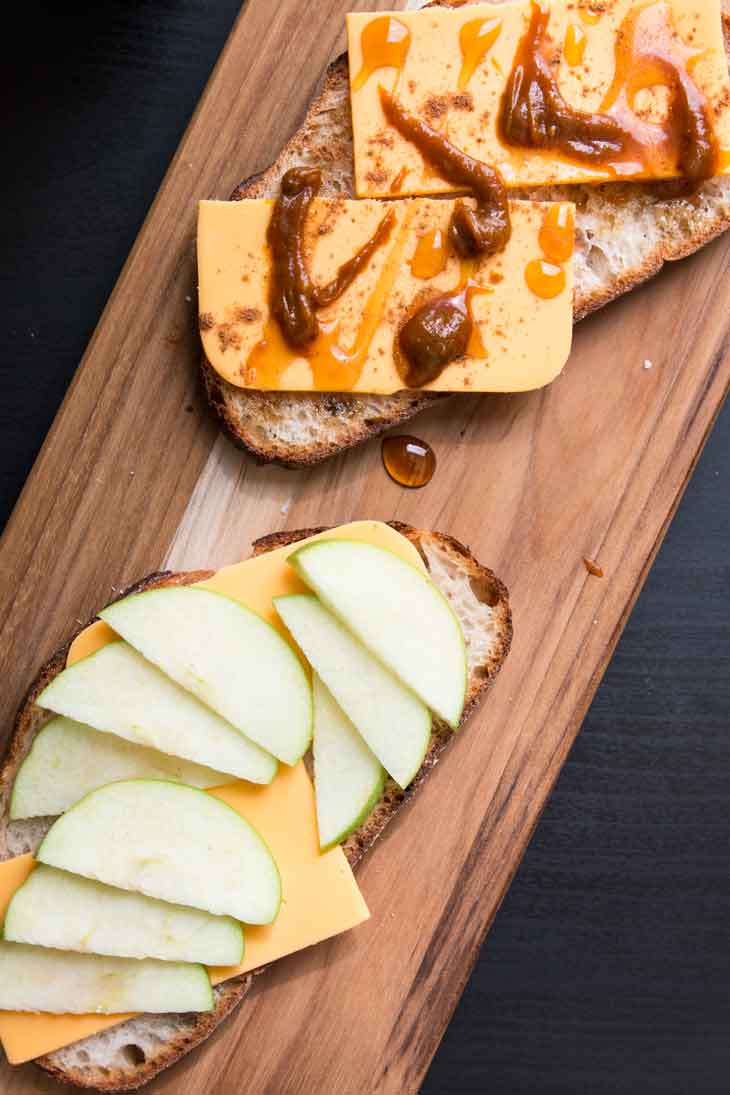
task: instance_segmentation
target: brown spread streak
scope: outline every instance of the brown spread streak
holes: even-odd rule
[[[480,332],[472,313],[472,304],[474,296],[491,293],[492,289],[478,284],[474,277],[476,260],[461,260],[460,280],[452,290],[440,293],[418,306],[400,328],[394,345],[394,358],[401,378],[408,387],[420,387],[437,379],[446,366],[464,356],[486,358],[487,354],[482,342]]]
[[[501,101],[498,122],[499,137],[506,144],[521,147],[557,150],[573,159],[604,162],[607,156],[618,157],[624,150],[627,137],[618,122],[609,117],[576,111],[565,102],[545,51],[545,38],[550,9],[534,1],[529,27],[518,46],[511,71]]]
[[[648,2],[631,10],[616,34],[615,76],[597,115],[572,109],[564,100],[551,63],[547,31],[549,9],[538,0],[533,0],[530,24],[518,47],[500,106],[498,121],[499,138],[507,145],[560,152],[569,159],[603,165],[613,176],[630,177],[668,169],[677,170],[695,183],[715,175],[718,165],[718,148],[707,104],[688,70],[698,55],[678,41],[665,3]],[[664,122],[646,122],[636,112],[634,98],[640,91],[655,87],[666,87],[671,95]],[[651,18],[643,23],[649,8]]]
[[[692,182],[700,182],[716,174],[719,167],[719,148],[705,98],[690,75],[692,65],[702,56],[700,52],[684,45],[677,37],[672,26],[670,9],[663,3],[647,3],[629,12],[617,36],[614,80],[602,105],[619,119],[631,137],[629,151],[645,168],[661,157],[672,160],[680,173]],[[644,124],[634,109],[634,98],[641,90],[664,85],[671,95],[664,125]],[[649,8],[654,17],[650,22],[645,15]]]
[[[380,246],[387,242],[397,219],[393,210],[388,210],[381,220],[373,234],[352,258],[340,266],[334,279],[325,286],[314,289],[314,300],[317,307],[328,307],[342,295],[352,283],[358,275],[367,265],[370,259]]]
[[[503,249],[509,240],[511,230],[507,192],[499,173],[492,167],[469,156],[449,142],[443,135],[406,109],[397,99],[381,86],[379,90],[382,107],[388,121],[408,140],[416,146],[424,158],[449,182],[458,188],[472,190],[477,200],[476,210],[457,202],[449,225],[449,237],[457,253],[462,256],[491,255]]]
[[[373,235],[351,259],[341,265],[334,279],[326,286],[316,287],[309,274],[304,249],[304,236],[307,214],[321,184],[321,175],[319,169],[293,168],[285,173],[267,230],[267,239],[271,252],[270,311],[276,320],[287,343],[294,348],[304,351],[316,342],[321,334],[316,309],[332,304],[341,296],[365,267],[374,253],[387,239],[395,221],[392,210],[385,214]]]
[[[465,290],[457,288],[453,293],[441,295],[430,301],[413,314],[399,330],[398,345],[405,362],[401,372],[404,382],[410,387],[419,387],[432,381],[440,375],[446,365],[466,354],[472,329],[472,322],[467,303]]]
[[[275,203],[267,231],[267,239],[271,252],[272,261],[270,307],[289,343],[297,347],[304,347],[317,339],[318,325],[314,305],[314,289],[304,257],[304,231],[307,213],[321,185],[321,175],[318,169],[296,168],[287,171],[282,179],[280,193]]]
[[[472,278],[474,260],[480,256],[488,257],[504,249],[512,233],[507,192],[500,174],[492,167],[467,155],[417,116],[412,114],[392,95],[381,86],[378,91],[386,118],[402,135],[416,146],[426,161],[456,188],[470,190],[476,198],[476,208],[469,207],[462,201],[457,201],[449,223],[448,236],[452,248],[462,261],[462,276],[454,290],[437,295],[418,307],[403,324],[395,340],[394,355],[402,379],[408,387],[420,387],[437,379],[447,365],[467,355],[485,356],[471,310],[471,299],[477,293],[490,291],[476,284]],[[417,277],[421,257],[419,253],[414,270]]]

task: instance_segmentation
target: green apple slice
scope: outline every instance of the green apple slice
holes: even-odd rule
[[[300,759],[311,742],[312,706],[311,691],[305,670],[289,643],[266,621],[234,599],[209,590],[192,587],[168,587],[133,595],[109,606],[99,614],[122,637],[172,679],[281,761],[291,765]]]
[[[314,727],[313,748],[316,806],[320,846],[323,851],[341,842],[366,819],[382,792],[385,780],[385,769],[334,699],[319,677],[315,674],[313,680],[314,712]]]
[[[244,946],[243,932],[239,922],[230,917],[219,916],[129,892],[39,864],[12,897],[5,916],[3,935],[7,941],[71,951],[140,959],[146,958],[213,965],[236,965],[242,961]]]
[[[142,745],[257,783],[270,783],[277,771],[276,760],[219,716],[180,687],[126,643],[120,641],[108,644],[62,671],[41,693],[37,702],[43,707],[101,731],[113,733],[137,745]]]
[[[431,716],[425,705],[390,672],[313,596],[296,594],[274,598],[274,604],[290,632],[330,692],[385,768],[401,787],[405,788],[417,773],[429,744],[431,728]]]
[[[281,883],[276,863],[260,835],[243,817],[225,803],[203,791],[172,782],[149,780],[132,780],[114,783],[91,792],[53,824],[35,855],[40,862],[113,886],[253,924],[270,923],[276,918],[281,898]]]
[[[61,814],[86,794],[98,787],[119,780],[133,778],[167,779],[201,788],[217,786],[230,781],[231,776],[145,747],[134,745],[116,735],[99,732],[74,720],[58,716],[41,729],[34,740],[30,751],[19,768],[13,785],[10,804],[10,816],[12,820]]]
[[[0,1010],[62,1014],[118,1014],[127,1012],[174,1013],[212,1010],[214,1001],[209,975],[203,965],[107,957],[72,953],[15,943],[0,943]]]
[[[361,541],[321,540],[309,544],[290,555],[288,561],[328,608],[352,631],[354,635],[430,708],[454,729],[458,726],[463,711],[467,682],[467,663],[464,639],[459,621],[442,593],[427,576],[392,552]]]

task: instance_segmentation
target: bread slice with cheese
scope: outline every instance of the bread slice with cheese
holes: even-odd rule
[[[38,1059],[37,1065],[60,1081],[103,1091],[127,1091],[139,1087],[204,1040],[244,997],[259,970],[226,981],[214,987],[215,1005],[211,1013],[176,1015],[141,1015]],[[466,720],[489,688],[509,651],[512,629],[507,590],[491,571],[481,565],[465,547],[445,534],[417,530],[399,523],[392,524],[418,548],[432,579],[448,599],[459,618],[466,640],[469,675],[467,696],[462,721]],[[50,716],[35,703],[43,688],[64,668],[71,639],[42,669],[21,705],[0,777],[0,860],[35,851],[53,819],[9,820],[9,806],[13,780],[36,735]],[[343,846],[349,862],[354,868],[437,763],[454,732],[434,718],[430,747],[417,776],[405,792],[389,779],[378,802],[363,825],[351,834]],[[211,572],[153,574],[122,595],[171,584],[191,584],[209,577]],[[254,543],[254,556],[311,536],[322,529],[309,529],[266,536]]]
[[[689,255],[730,227],[730,176],[709,180],[694,194],[679,195],[676,183],[613,183],[596,186],[551,187],[513,192],[514,196],[548,200],[570,199],[577,203],[576,226],[574,319],[579,320],[656,274],[664,264]],[[307,467],[402,423],[443,396],[411,390],[388,395],[267,392],[240,389],[223,380],[204,359],[202,369],[208,399],[227,435],[260,462],[275,462],[291,468]],[[352,141],[347,56],[341,55],[328,69],[320,92],[309,107],[303,123],[268,169],[240,184],[232,198],[275,198],[282,175],[291,167],[305,165],[322,169],[322,196],[354,196]],[[730,0],[723,0],[723,25],[726,53],[730,58]]]

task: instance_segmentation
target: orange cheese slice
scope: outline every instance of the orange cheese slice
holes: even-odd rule
[[[407,12],[348,14],[347,24],[354,144],[356,193],[362,197],[392,197],[394,187],[399,195],[444,193],[454,189],[425,164],[418,150],[386,122],[379,98],[379,84],[395,94],[402,104],[471,156],[497,167],[508,186],[607,181],[617,177],[609,166],[569,160],[554,151],[511,147],[501,142],[497,130],[500,101],[513,66],[517,46],[530,23],[530,0],[514,3],[433,7]],[[554,52],[559,89],[569,106],[592,114],[608,108],[615,67],[616,41],[625,37],[622,25],[633,8],[646,7],[641,19],[657,24],[668,17],[678,36],[678,55],[687,57],[686,67],[707,104],[721,151],[730,149],[730,83],[722,33],[720,0],[549,0],[543,0],[549,11],[548,33]],[[660,123],[666,118],[667,88],[655,82],[646,83],[642,72],[634,106],[637,117]],[[677,175],[676,164],[658,162],[648,170],[625,164],[616,173],[634,178],[662,178]],[[729,173],[730,157],[721,154],[720,171]],[[579,53],[572,45],[579,40]]]
[[[338,847],[320,855],[313,790],[302,762],[291,768],[282,765],[273,783],[264,787],[239,781],[211,791],[245,816],[258,829],[270,847],[281,872],[284,901],[273,925],[245,927],[245,960],[239,967],[211,969],[214,983],[261,966],[358,925],[368,918],[369,912],[342,850]],[[0,1039],[11,1064],[23,1063],[114,1025],[130,1016],[54,1015],[0,1012]],[[223,569],[201,584],[236,598],[282,629],[270,600],[279,594],[301,591],[305,588],[285,559],[299,543]],[[401,535],[380,522],[355,522],[313,538],[347,538],[363,540],[391,550],[418,567],[424,567],[416,549]],[[0,915],[33,866],[33,857],[26,855],[0,863]],[[78,636],[68,654],[70,664],[117,637],[108,626],[97,621]]]
[[[393,202],[315,199],[306,221],[305,242],[311,275],[316,285],[328,284],[338,270],[372,236],[388,208],[396,220],[393,230],[341,297],[317,312],[321,335],[305,355],[287,345],[269,307],[270,254],[266,236],[273,204],[270,200],[208,201],[200,202],[197,245],[201,339],[209,362],[224,379],[236,387],[259,389],[342,391],[388,394],[408,387],[397,364],[395,346],[401,327],[420,304],[456,289],[468,279],[476,286],[469,306],[475,332],[464,356],[450,363],[423,390],[513,392],[541,388],[556,377],[569,357],[572,332],[572,230],[560,293],[547,297],[533,291],[524,274],[531,262],[541,258],[540,233],[549,211],[564,207],[572,212],[571,203],[510,202],[512,233],[505,250],[491,257],[480,257],[469,270],[453,255],[446,241],[454,200],[427,198]]]

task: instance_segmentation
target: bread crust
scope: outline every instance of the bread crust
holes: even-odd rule
[[[666,262],[685,258],[730,228],[730,194],[713,197],[712,181],[699,191],[707,207],[700,208],[695,197],[671,196],[671,187],[661,183],[610,183],[597,186],[568,186],[518,191],[516,197],[576,199],[579,203],[576,218],[577,237],[587,263],[599,263],[597,277],[575,279],[574,322],[581,320],[657,274]],[[299,392],[262,392],[238,388],[221,378],[203,356],[201,367],[206,396],[224,434],[259,463],[273,463],[293,469],[310,467],[399,425],[439,400],[454,396],[408,390],[385,396]],[[283,174],[291,166],[302,163],[320,166],[324,175],[322,195],[352,195],[352,133],[349,112],[349,73],[346,53],[341,55],[329,66],[302,123],[269,168],[239,183],[230,199],[272,197]],[[606,219],[605,232],[613,232],[612,215],[629,201],[637,205],[632,217],[623,228],[642,235],[642,218],[649,218],[654,240],[649,250],[638,248],[639,253],[619,269],[607,272],[600,266],[602,241],[593,235],[596,211]],[[723,29],[726,52],[730,58],[730,0],[723,0]],[[463,0],[440,0],[444,6],[462,6]],[[306,429],[297,430],[298,419],[306,420]]]
[[[264,972],[263,968],[226,981],[214,988],[215,1005],[211,1013],[197,1013],[186,1018],[184,1030],[163,1042],[152,1054],[123,1068],[96,1068],[88,1063],[79,1068],[63,1061],[63,1049],[46,1055],[33,1063],[59,1081],[82,1088],[111,1092],[134,1091],[203,1042],[246,995],[256,976]],[[491,686],[508,653],[512,638],[512,625],[507,588],[489,569],[481,565],[466,546],[446,534],[418,530],[399,522],[389,523],[415,545],[428,568],[430,551],[435,550],[466,578],[476,599],[491,608],[495,635],[487,658],[471,671],[462,726]],[[77,629],[59,651],[44,665],[29,688],[17,714],[0,775],[0,861],[18,853],[9,843],[9,803],[13,780],[36,734],[49,716],[35,702],[44,688],[64,667],[71,642],[88,624]],[[404,791],[388,778],[381,798],[363,825],[342,845],[350,864],[354,869],[399,811],[410,800],[438,762],[454,734],[445,724],[434,718],[431,744],[414,782]],[[126,589],[119,597],[169,585],[188,585],[211,576],[212,571],[177,572],[157,572]],[[321,527],[272,534],[254,541],[252,553],[254,557],[325,530]],[[130,1045],[134,1047],[134,1035],[130,1032]]]

